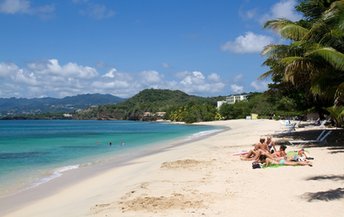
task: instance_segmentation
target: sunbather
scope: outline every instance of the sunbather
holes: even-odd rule
[[[249,152],[243,155],[241,155],[241,159],[244,160],[257,160],[261,154],[261,152],[269,152],[267,144],[265,142],[265,138],[260,138],[260,142],[254,145],[254,149],[249,151]]]
[[[244,160],[251,160],[258,161],[258,158],[259,160],[261,156],[266,156],[264,157],[269,158],[273,160],[277,160],[284,159],[287,155],[285,151],[287,147],[288,146],[282,145],[281,145],[279,149],[279,151],[277,151],[271,154],[271,153],[265,150],[260,149],[255,151],[254,150],[254,155],[252,154],[250,158],[241,158]]]
[[[275,158],[282,157],[288,156],[287,155],[285,151],[287,147],[286,145],[281,145],[279,149],[280,150],[273,153],[272,154]]]
[[[279,160],[273,159],[263,156],[262,155],[259,159],[260,163],[264,164],[264,166],[277,165],[295,166],[297,165],[304,166],[309,165],[307,166],[312,166],[312,163],[309,161],[290,161],[284,158]]]
[[[295,151],[295,154],[289,157],[289,160],[292,161],[306,161],[304,160],[308,159],[308,157],[305,152],[303,148],[299,150],[298,149],[297,154]]]
[[[268,151],[269,153],[269,149],[267,143],[265,142],[265,138],[260,138],[259,144],[258,142],[254,147],[254,150],[259,150]]]
[[[269,152],[272,153],[276,152],[277,151],[275,146],[275,142],[273,141],[271,136],[268,136],[266,142],[266,143],[268,147]]]

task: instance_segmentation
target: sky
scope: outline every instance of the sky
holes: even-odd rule
[[[220,96],[256,91],[261,92],[267,89],[268,80],[258,80],[259,76],[269,69],[261,65],[265,58],[260,53],[264,46],[273,43],[281,43],[281,38],[275,33],[262,27],[266,20],[280,18],[286,18],[294,21],[302,18],[295,10],[297,0],[49,0],[0,0],[0,98],[18,97],[25,98],[55,97],[59,98],[78,94],[95,93],[110,94],[121,97],[128,98],[147,88],[180,90],[192,95],[205,96]]]

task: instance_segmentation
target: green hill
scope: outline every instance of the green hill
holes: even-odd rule
[[[177,109],[184,106],[189,105],[196,105],[203,104],[212,105],[215,109],[217,98],[207,98],[196,96],[189,95],[181,91],[177,90],[146,89],[140,92],[131,98],[121,103],[114,105],[110,105],[100,106],[96,108],[86,110],[77,114],[78,119],[106,119],[129,120],[133,120],[156,119],[154,113],[161,112],[165,112],[168,114]],[[152,115],[147,115],[148,112],[152,113]]]

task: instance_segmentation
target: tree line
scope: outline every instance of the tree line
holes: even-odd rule
[[[318,112],[321,118],[326,114],[330,116],[335,122],[337,126],[343,125],[344,109],[344,0],[303,0],[296,6],[296,10],[303,14],[303,19],[293,22],[286,19],[280,19],[270,20],[265,23],[264,27],[278,32],[282,38],[290,42],[286,44],[273,44],[266,46],[262,53],[266,58],[263,64],[269,67],[269,71],[260,76],[262,78],[271,77],[273,84],[270,85],[268,91],[277,96],[288,97],[296,102],[297,110],[304,110],[306,109]]]

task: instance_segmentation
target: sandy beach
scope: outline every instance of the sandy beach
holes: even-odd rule
[[[257,216],[291,216],[295,217],[308,216],[317,216],[336,217],[342,215],[344,208],[344,145],[333,147],[329,138],[329,145],[307,148],[308,153],[314,158],[313,167],[305,166],[285,166],[276,168],[252,169],[250,161],[242,161],[235,153],[251,149],[253,144],[257,142],[261,136],[272,134],[276,131],[283,130],[281,123],[273,120],[232,120],[228,121],[207,122],[206,124],[230,127],[230,129],[208,137],[136,159],[121,166],[97,173],[90,177],[83,176],[73,177],[72,170],[68,180],[56,179],[54,183],[64,182],[61,188],[51,189],[48,183],[38,191],[33,191],[24,197],[16,199],[20,205],[13,201],[8,201],[0,207],[6,206],[6,216],[10,217],[45,216],[67,217],[86,216],[130,216],[134,217],[163,216]],[[296,150],[297,147],[288,146],[287,150]],[[283,138],[273,138],[278,140]]]

